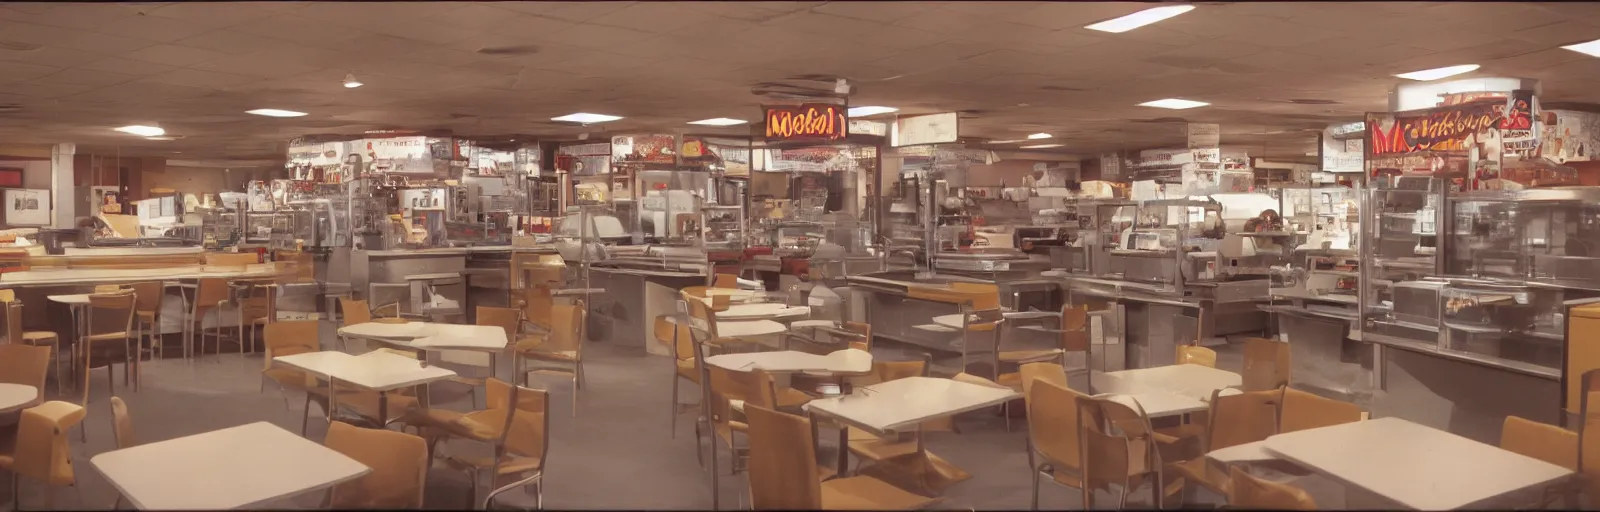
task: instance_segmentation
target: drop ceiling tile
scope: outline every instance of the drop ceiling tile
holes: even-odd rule
[[[236,74],[207,71],[195,69],[180,69],[173,71],[154,75],[140,79],[140,82],[191,87],[199,87],[221,89],[257,81],[255,77]]]
[[[881,25],[874,29],[853,35],[850,40],[875,46],[905,50],[926,47],[941,42],[951,40],[949,36],[934,32],[891,25]]]
[[[262,78],[276,78],[299,75],[318,69],[320,67],[296,57],[288,57],[272,52],[258,52],[230,58],[221,59],[193,66],[194,69],[227,73]]]
[[[616,49],[637,43],[651,37],[650,33],[626,29],[596,25],[578,25],[552,35],[555,39],[566,45],[583,48],[600,49]]]
[[[640,2],[610,13],[592,19],[591,24],[616,27],[652,33],[670,33],[700,23],[706,18],[701,12],[685,8],[679,4],[668,2]]]
[[[320,20],[298,16],[293,14],[280,14],[263,19],[239,25],[232,29],[259,36],[287,41],[306,46],[337,49],[346,42],[369,33],[350,23]]]
[[[126,6],[114,4],[90,4],[46,2],[37,3],[7,3],[0,7],[0,19],[58,27],[85,30],[91,30],[100,25],[122,18],[137,15],[138,10]]]
[[[810,10],[820,13],[882,23],[893,23],[902,19],[936,8],[937,4],[929,3],[904,2],[864,1],[852,1],[848,2],[827,2]]]
[[[156,17],[181,20],[199,25],[214,27],[227,27],[275,14],[283,10],[289,2],[173,2],[147,12],[149,17]]]
[[[135,75],[80,69],[66,69],[55,73],[33,79],[31,83],[42,85],[59,85],[101,87],[129,81],[139,77]]]
[[[28,82],[5,84],[6,93],[37,98],[58,98],[84,92],[95,88],[85,85],[67,85],[59,84],[47,85]]]
[[[626,8],[636,3],[624,1],[608,2],[494,2],[495,6],[549,18],[573,22],[588,22],[595,19]]]
[[[46,46],[34,50],[26,51],[8,51],[0,50],[0,62],[12,62],[62,67],[74,67],[103,58],[101,54],[94,53],[53,46]]]
[[[446,44],[470,38],[477,34],[474,29],[438,23],[432,20],[418,20],[393,24],[371,25],[369,31],[378,34],[400,37],[435,44]]]
[[[30,80],[55,73],[61,69],[56,67],[10,62],[0,62],[0,83],[11,83]]]
[[[0,41],[7,41],[60,47],[77,50],[106,54],[112,54],[124,52],[154,45],[154,42],[92,32],[27,23],[8,21],[0,21]]]
[[[687,2],[682,4],[688,8],[720,17],[750,21],[762,22],[774,19],[787,14],[808,9],[823,3],[821,2],[795,2],[751,1],[749,2]]]
[[[276,44],[282,44],[282,41],[231,29],[223,29],[208,32],[179,40],[177,44],[189,47],[220,52],[233,55],[240,55],[255,52]]]
[[[769,28],[778,28],[792,30],[800,33],[811,34],[827,37],[847,37],[857,33],[870,32],[883,24],[880,23],[827,14],[802,11],[798,11],[765,21],[760,24],[763,31]]]
[[[176,66],[188,66],[228,57],[224,53],[168,44],[155,45],[127,53],[124,57],[136,60]]]
[[[206,32],[220,27],[218,25],[200,24],[190,21],[151,16],[132,16],[121,18],[98,26],[93,30],[97,32],[139,39],[169,43]]]

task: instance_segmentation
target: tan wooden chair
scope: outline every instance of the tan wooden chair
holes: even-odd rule
[[[451,456],[445,459],[447,467],[467,473],[471,480],[472,491],[469,505],[478,504],[481,509],[487,509],[497,495],[512,489],[531,485],[535,488],[536,508],[542,509],[542,478],[549,447],[549,399],[546,391],[512,385],[491,377],[486,384],[486,400],[490,407],[486,410],[464,415],[451,426],[461,437],[492,443],[493,454],[489,457]],[[480,473],[488,473],[491,490],[480,503],[476,500]]]
[[[1285,387],[1282,393],[1277,433],[1287,433],[1360,421],[1365,419],[1366,413],[1355,404],[1327,398],[1303,391]]]
[[[573,388],[572,403],[572,415],[576,418],[580,392],[584,386],[584,378],[582,353],[586,322],[586,310],[583,301],[576,301],[571,304],[552,305],[552,323],[549,333],[531,335],[518,341],[515,350],[515,366],[522,384],[526,385],[528,373],[552,373],[570,375]],[[540,363],[531,367],[526,364],[530,361]]]
[[[426,444],[420,437],[400,432],[362,428],[336,421],[330,424],[323,445],[372,469],[372,471],[354,480],[338,484],[331,489],[328,499],[328,509],[420,509],[423,505],[428,463]]]
[[[918,450],[918,444],[914,439],[882,438],[868,432],[852,427],[844,426],[847,430],[848,453],[857,456],[857,469],[853,473],[859,473],[859,466],[865,461],[876,462],[912,454]],[[858,378],[854,385],[858,388],[884,382],[916,376],[927,376],[929,365],[927,359],[906,361],[873,361],[872,374],[865,378]],[[948,418],[924,423],[923,429],[928,431],[928,424],[936,422],[941,425],[948,425]]]
[[[52,348],[47,346],[35,346],[9,343],[0,345],[0,383],[18,384],[35,387],[41,397],[44,395]]]
[[[1186,460],[1172,461],[1170,467],[1179,478],[1172,479],[1172,483],[1182,488],[1188,481],[1215,492],[1225,494],[1228,489],[1228,473],[1201,454],[1224,448],[1263,440],[1278,432],[1278,410],[1282,392],[1278,390],[1244,392],[1228,395],[1222,394],[1223,390],[1214,390],[1209,405],[1208,423],[1205,427],[1202,436],[1203,441],[1198,453]]]
[[[1034,329],[1040,331],[1055,334],[1058,338],[1058,348],[1042,350],[1008,351],[996,350],[994,365],[997,370],[1003,366],[1012,365],[1022,366],[1031,363],[1055,361],[1056,367],[1064,370],[1066,353],[1084,353],[1085,367],[1073,369],[1089,375],[1091,360],[1091,341],[1089,337],[1089,320],[1087,308],[1081,305],[1064,305],[1060,314],[1060,329]],[[996,382],[1024,394],[1024,379],[1020,369],[1015,372],[1003,372],[998,374]],[[1005,407],[1008,432],[1010,428],[1010,402]]]
[[[1229,485],[1225,494],[1228,500],[1228,508],[1250,510],[1316,510],[1316,503],[1304,490],[1285,484],[1264,480],[1253,476],[1237,467],[1230,467],[1228,477]]]
[[[242,347],[248,347],[248,352],[255,352],[257,343],[256,326],[264,326],[275,321],[278,287],[275,282],[256,280],[241,283],[244,295],[237,300],[238,318],[238,327],[245,335]]]
[[[1029,467],[1033,473],[1031,510],[1039,510],[1040,476],[1047,477],[1066,487],[1083,490],[1082,457],[1079,420],[1080,402],[1089,397],[1067,387],[1064,375],[1058,380],[1051,377],[1025,378],[1028,431],[1028,455]],[[1034,363],[1023,367],[1025,372],[1030,368],[1038,370],[1050,363]]]
[[[737,474],[745,451],[735,437],[747,431],[740,412],[747,404],[776,408],[775,386],[770,375],[758,369],[747,371],[737,371],[701,363],[702,377],[709,400],[705,415],[710,428],[710,448],[712,461],[717,459],[717,446],[726,444],[731,454],[730,474]],[[698,421],[696,427],[696,439],[705,434]],[[697,458],[703,466],[702,452],[697,447]],[[703,351],[696,355],[701,362],[705,359]],[[696,349],[702,349],[702,345],[696,344]]]
[[[1600,407],[1591,407],[1593,403],[1600,402],[1600,368],[1584,371],[1581,376],[1580,386],[1579,417],[1578,433],[1579,437],[1579,448],[1578,471],[1585,495],[1591,497],[1600,496]]]
[[[125,403],[120,397],[112,397],[110,401],[113,418],[113,431],[117,449],[123,449],[137,446],[132,421]]]
[[[755,510],[911,510],[925,508],[940,502],[942,498],[930,498],[908,492],[876,478],[860,476],[820,481],[813,476],[819,473],[816,450],[816,431],[813,422],[807,418],[775,411],[768,407],[746,403],[745,410],[749,425],[751,506]]]
[[[66,432],[80,424],[86,415],[86,409],[80,405],[59,401],[51,401],[22,411],[16,429],[16,436],[0,439],[0,468],[11,473],[12,481],[13,510],[18,510],[19,480],[25,478],[54,487],[69,486],[79,489],[80,501],[82,497],[71,461],[72,453]],[[51,508],[55,492],[51,490],[47,495],[46,509]]]
[[[165,284],[159,281],[134,283],[131,287],[136,297],[136,328],[138,339],[140,358],[148,353],[152,357],[159,359],[163,356],[160,328],[160,317],[161,305],[165,290]],[[145,340],[149,340],[149,345],[145,346]]]
[[[677,419],[680,414],[697,407],[693,404],[684,404],[679,402],[679,388],[682,380],[699,386],[700,382],[700,371],[696,363],[693,335],[687,325],[678,325],[668,320],[668,315],[661,315],[656,318],[653,331],[654,337],[657,342],[669,347],[674,371],[671,387],[671,409],[669,417],[670,426],[669,430],[671,438],[675,438]]]
[[[54,360],[56,384],[58,395],[64,393],[62,384],[65,377],[62,364],[64,359],[60,351],[60,340],[55,332],[43,331],[24,331],[23,326],[23,304],[16,299],[12,290],[0,290],[0,292],[12,292],[0,294],[0,299],[4,299],[5,323],[7,340],[12,344],[35,346],[48,348],[48,358]],[[41,397],[45,390],[41,382],[39,389]]]
[[[135,295],[130,289],[122,292],[90,295],[87,316],[88,331],[80,336],[80,352],[83,359],[83,381],[81,405],[87,406],[90,393],[89,383],[91,372],[98,359],[107,369],[108,396],[115,395],[114,384],[114,365],[119,354],[124,366],[125,387],[130,374],[137,374],[139,366],[135,345],[137,341],[134,329],[135,307]],[[134,389],[138,390],[138,379],[133,379]]]
[[[1579,472],[1579,434],[1557,426],[1536,422],[1509,415],[1504,421],[1499,444],[1502,449],[1540,460],[1575,472]],[[1545,509],[1560,494],[1568,494],[1568,504],[1573,504],[1575,499],[1573,495],[1580,487],[1576,482],[1557,484],[1546,488],[1540,500],[1529,508]]]
[[[301,370],[275,365],[274,357],[321,351],[318,336],[318,321],[312,320],[275,322],[264,327],[262,334],[265,353],[263,360],[261,391],[264,392],[266,382],[270,380],[278,384],[280,391],[295,390],[306,394],[302,423],[302,435],[306,435],[309,421],[309,408],[313,401],[321,406],[324,414],[328,414],[327,394],[319,384],[318,378]],[[288,396],[284,394],[285,407],[289,407]]]
[[[394,303],[374,309],[370,308],[368,302],[364,300],[357,300],[346,297],[340,297],[339,303],[341,327],[370,322],[389,323],[408,323],[406,319],[400,318],[399,303]],[[347,344],[343,336],[337,336],[337,349],[342,350],[348,350]]]
[[[1290,350],[1287,342],[1263,338],[1246,338],[1242,379],[1242,389],[1249,391],[1274,390],[1288,385],[1290,377]]]
[[[1165,494],[1161,479],[1163,459],[1148,418],[1136,401],[1132,407],[1108,398],[1087,397],[1078,399],[1082,457],[1080,461],[1085,511],[1092,508],[1093,490],[1119,488],[1118,509],[1126,509],[1127,496],[1135,489],[1146,485],[1150,488],[1155,508],[1161,508],[1162,499]]]
[[[723,274],[719,273],[714,276],[712,287],[722,289],[733,289],[737,288],[737,276],[732,274]]]
[[[1192,364],[1214,368],[1216,367],[1217,355],[1215,351],[1209,348],[1196,345],[1178,345],[1176,348],[1176,364]]]

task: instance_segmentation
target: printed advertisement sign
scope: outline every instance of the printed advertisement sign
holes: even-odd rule
[[[1538,143],[1534,155],[1558,163],[1596,160],[1593,154],[1600,145],[1600,114],[1565,110],[1549,110],[1540,113],[1541,121],[1538,127]]]
[[[1503,101],[1496,99],[1429,109],[1368,116],[1366,144],[1368,153],[1375,156],[1399,155],[1425,151],[1448,152],[1466,152],[1471,148],[1475,135],[1491,129],[1510,130],[1532,130],[1532,92],[1518,91]]]
[[[766,139],[774,141],[805,140],[822,141],[843,139],[847,136],[848,124],[844,106],[828,104],[804,104],[797,106],[781,106],[767,107],[764,114]]]
[[[1365,145],[1362,135],[1365,125],[1361,122],[1328,126],[1320,136],[1322,170],[1327,172],[1344,173],[1363,172]]]

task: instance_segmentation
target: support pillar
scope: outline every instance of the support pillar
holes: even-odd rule
[[[76,148],[74,143],[60,143],[53,146],[51,153],[51,183],[50,202],[52,210],[52,226],[56,228],[70,229],[75,227],[76,207],[74,172],[74,159]]]

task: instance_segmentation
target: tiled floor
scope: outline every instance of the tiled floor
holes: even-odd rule
[[[663,357],[645,355],[641,349],[594,342],[585,348],[587,380],[578,417],[570,415],[571,388],[565,379],[535,377],[534,385],[552,390],[552,428],[544,504],[550,509],[709,509],[711,502],[708,477],[695,461],[692,414],[677,416],[677,438],[669,437],[668,418],[669,362]],[[147,364],[144,388],[136,393],[122,388],[119,374],[117,392],[128,403],[139,441],[151,442],[264,420],[298,433],[303,402],[300,396],[282,394],[269,384],[264,392],[257,373],[263,365],[259,355],[224,354],[192,363],[174,359]],[[947,492],[949,508],[1018,509],[1029,507],[1030,474],[1025,453],[1026,422],[1018,420],[1014,432],[1006,432],[1002,419],[990,409],[961,416],[959,433],[929,434],[929,449],[970,472],[974,477]],[[113,443],[103,369],[95,374],[85,444],[72,435],[76,469],[81,491],[57,490],[52,506],[58,509],[107,509],[116,501],[116,493],[88,462],[90,456],[112,449]],[[441,463],[430,472],[426,498],[428,508],[463,508],[467,503],[465,475],[448,470]],[[1080,509],[1078,492],[1046,482],[1041,496],[1044,509]],[[469,407],[464,387],[442,383],[433,389],[435,406],[463,409]],[[722,508],[737,508],[745,479],[740,475],[721,479]],[[23,508],[46,508],[46,487],[26,480],[22,486]],[[301,496],[282,506],[296,508],[316,507],[322,495]],[[505,506],[531,507],[532,499],[514,491],[502,500]],[[1223,347],[1221,367],[1236,368],[1239,362],[1237,351]],[[310,438],[320,441],[326,428],[314,408]],[[1102,493],[1095,508],[1114,508],[1116,498]],[[831,457],[831,431],[823,430],[824,458]],[[1130,507],[1147,502],[1147,491],[1140,490],[1131,498]],[[443,450],[469,450],[477,447],[455,442]],[[1213,502],[1217,498],[1201,495],[1200,502]]]

